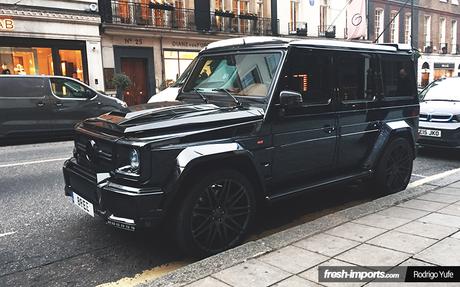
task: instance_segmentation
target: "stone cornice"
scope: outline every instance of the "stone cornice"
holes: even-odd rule
[[[61,11],[57,9],[50,9],[46,10],[38,9],[33,9],[20,7],[16,7],[0,6],[0,17],[4,18],[7,17],[11,17],[15,19],[34,20],[40,21],[55,22],[76,23],[92,25],[99,25],[101,22],[100,16],[98,14],[80,13]]]

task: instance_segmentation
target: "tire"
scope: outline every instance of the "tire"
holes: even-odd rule
[[[177,214],[176,223],[176,240],[179,246],[187,253],[194,257],[200,258],[221,252],[240,244],[251,227],[255,217],[256,207],[256,202],[252,185],[245,176],[238,172],[233,170],[221,170],[210,173],[196,184],[194,184],[182,203]]]
[[[410,180],[412,172],[414,155],[413,154],[413,150],[408,141],[403,138],[394,138],[387,146],[377,166],[374,179],[378,192],[382,194],[392,194],[404,190],[407,186]]]

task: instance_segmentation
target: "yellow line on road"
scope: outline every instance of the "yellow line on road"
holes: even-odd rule
[[[111,282],[102,284],[96,287],[121,287],[119,286],[126,287],[135,286],[160,277],[168,273],[186,265],[190,264],[192,262],[181,261],[177,261],[179,262],[174,262],[158,266],[135,275],[134,277],[129,277],[123,278],[115,282]]]

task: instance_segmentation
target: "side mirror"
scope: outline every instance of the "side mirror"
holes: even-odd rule
[[[280,94],[280,103],[282,107],[287,108],[292,107],[296,107],[301,105],[303,101],[302,96],[301,94],[296,92],[290,91],[282,91]]]

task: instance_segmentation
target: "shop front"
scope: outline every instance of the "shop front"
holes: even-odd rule
[[[4,37],[0,43],[0,64],[2,65],[1,74],[26,75],[58,75],[71,77],[88,83],[88,75],[86,49],[86,43],[82,41],[56,40],[30,39]]]
[[[442,78],[446,78],[454,76],[455,64],[456,63],[443,63],[435,62],[434,65],[434,80],[436,80]]]

